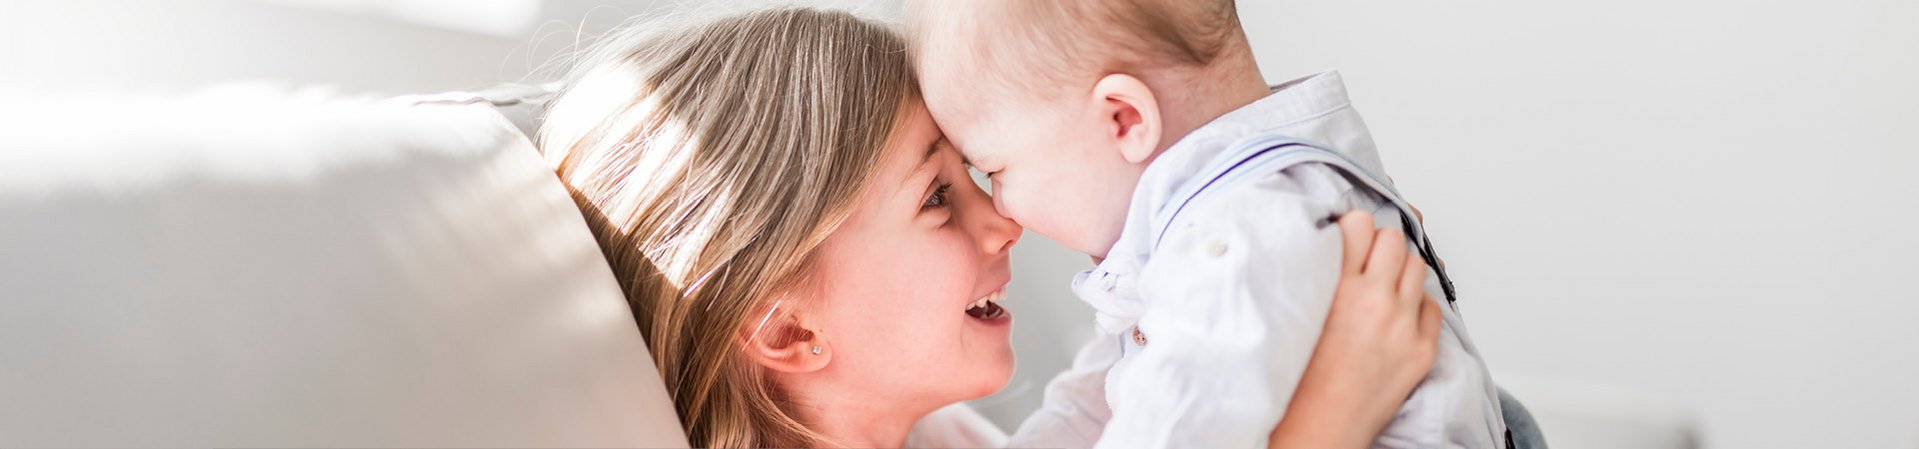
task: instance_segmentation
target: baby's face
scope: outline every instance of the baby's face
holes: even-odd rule
[[[930,112],[949,138],[974,168],[988,175],[997,210],[1027,228],[1095,258],[1104,258],[1121,233],[1131,196],[1144,166],[1127,162],[1112,141],[1109,117],[1103,117],[1090,95],[1069,94],[1056,101],[981,97],[995,91],[1011,91],[1002,87],[980,89],[983,84],[970,76],[979,66],[952,56],[926,55],[920,59],[920,76]]]

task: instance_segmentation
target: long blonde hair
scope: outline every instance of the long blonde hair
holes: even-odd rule
[[[624,290],[692,444],[704,447],[794,447],[823,443],[796,419],[764,371],[744,354],[740,338],[780,296],[802,284],[811,252],[848,216],[905,116],[916,106],[918,86],[907,60],[903,38],[890,27],[841,12],[781,7],[675,27],[634,27],[600,44],[573,73],[547,111],[538,136],[540,149],[573,193]]]

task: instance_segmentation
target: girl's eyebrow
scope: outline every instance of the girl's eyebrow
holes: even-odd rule
[[[919,165],[913,165],[913,167],[922,167],[931,161],[933,161],[933,154],[938,154],[940,151],[940,140],[933,140],[933,144],[927,144],[927,154],[923,154],[919,155]]]
[[[953,145],[943,134],[940,138],[935,140],[932,145],[933,149],[929,149],[929,156],[940,147],[949,147]],[[972,167],[973,165],[969,158],[962,152],[956,152],[960,156],[963,166]]]
[[[943,135],[929,144],[921,159],[907,175],[904,179],[909,181],[915,178],[917,174],[925,172],[934,155],[937,154],[946,138]]]
[[[937,153],[946,137],[942,136],[930,142],[922,158],[922,159],[917,166],[924,166],[931,159],[933,155]]]

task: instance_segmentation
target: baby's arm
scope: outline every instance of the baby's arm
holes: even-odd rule
[[[1199,447],[1262,448],[1289,403],[1317,343],[1340,277],[1342,241],[1330,218],[1349,210],[1352,185],[1326,166],[1306,165],[1219,188],[1185,207],[1142,273],[1138,286],[1149,307],[1138,323],[1148,343],[1111,379],[1108,399],[1114,414],[1100,440],[1099,447]]]

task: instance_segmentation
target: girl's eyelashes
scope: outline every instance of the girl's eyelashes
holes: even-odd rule
[[[947,195],[951,184],[947,182],[941,181],[938,187],[922,202],[922,209],[927,209],[943,207],[947,204],[948,199]]]

